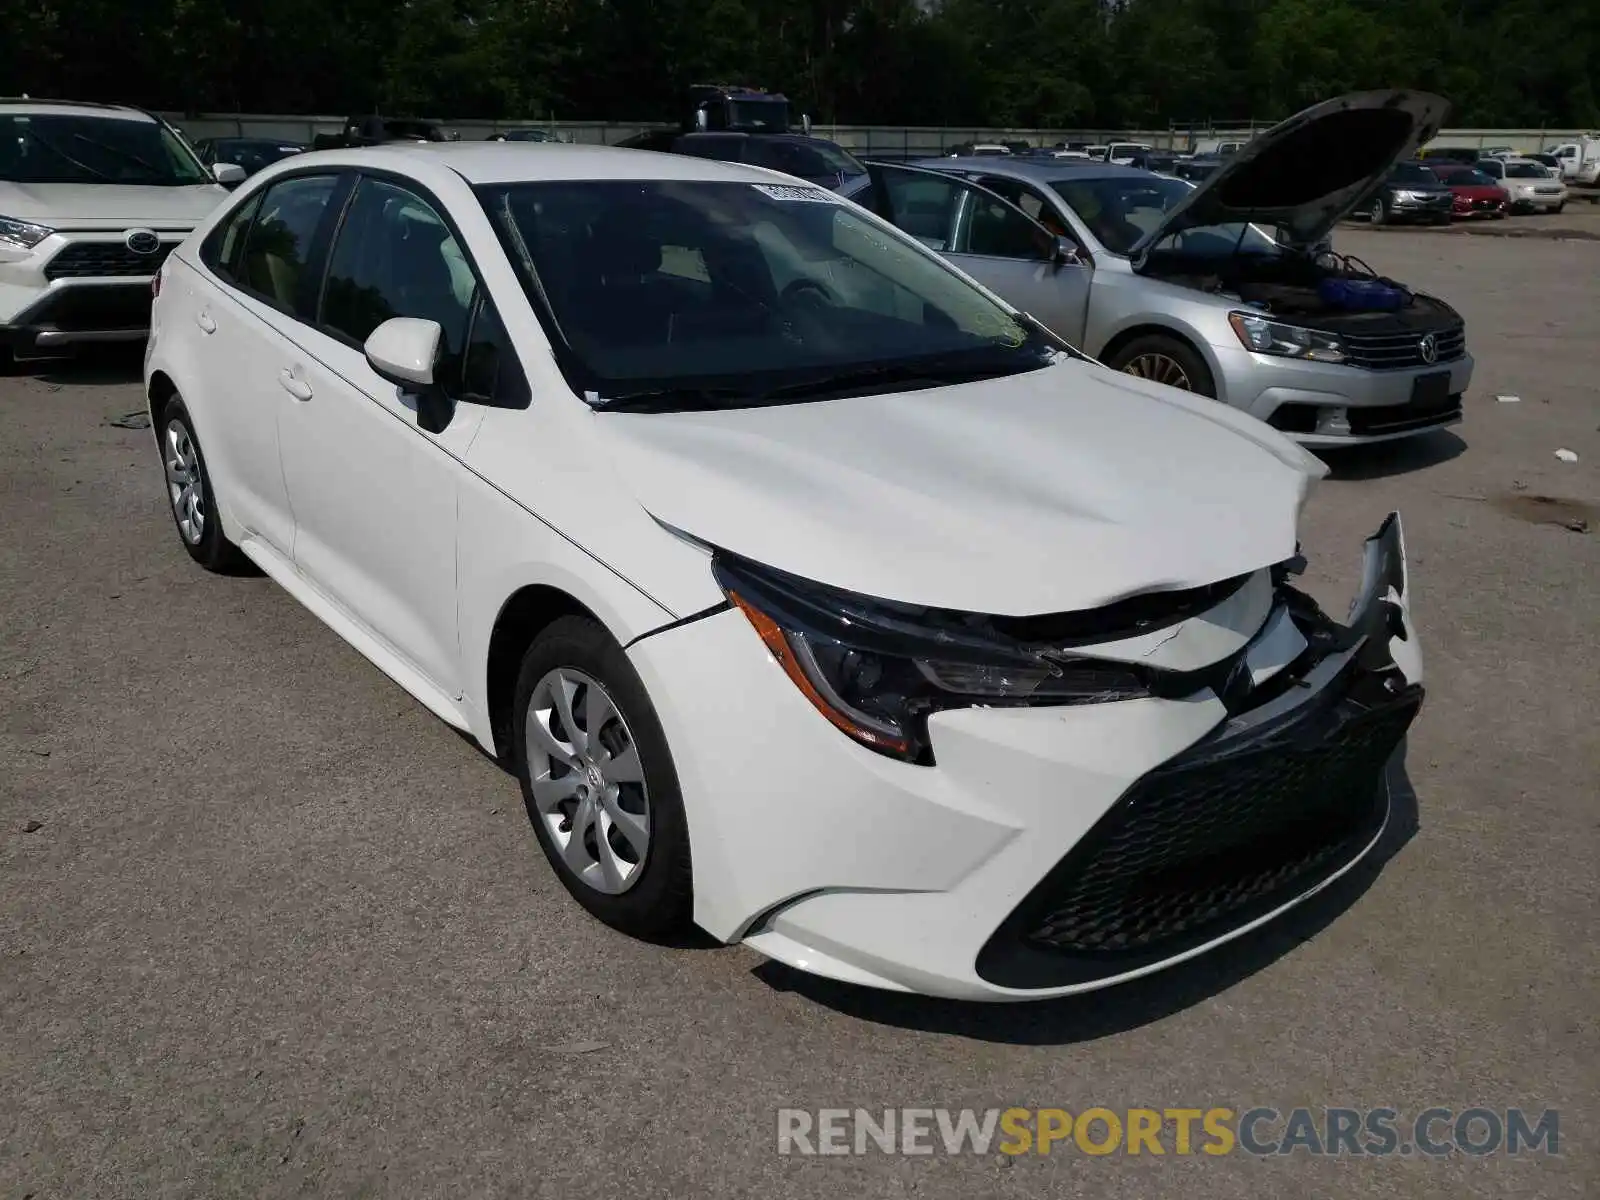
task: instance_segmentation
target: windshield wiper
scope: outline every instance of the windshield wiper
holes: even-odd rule
[[[760,395],[760,402],[780,402],[789,400],[822,398],[832,394],[900,385],[909,387],[951,385],[1016,373],[1014,365],[963,366],[937,361],[911,361],[851,368],[770,389]]]
[[[75,167],[96,178],[107,181],[113,181],[113,177],[102,171],[76,158],[51,140],[41,136],[35,132],[30,135],[31,140]]]
[[[155,178],[163,178],[161,168],[132,152],[94,138],[82,133],[74,133],[72,136],[75,141],[80,141],[132,162],[148,171]]]
[[[643,390],[603,397],[591,392],[584,398],[595,411],[650,413],[701,411],[740,406],[761,399],[758,395],[732,388],[670,387]]]
[[[839,397],[855,392],[952,385],[1013,374],[1045,364],[970,362],[970,351],[928,359],[855,366],[764,389],[690,386],[655,388],[609,396],[588,393],[584,399],[597,411],[668,412],[757,407],[801,400]],[[1064,350],[1082,359],[1083,355],[1060,343]],[[1054,346],[1060,341],[1046,331],[1046,336]]]

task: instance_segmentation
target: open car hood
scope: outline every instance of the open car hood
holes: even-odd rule
[[[1292,246],[1313,246],[1401,161],[1436,134],[1447,111],[1447,101],[1435,95],[1406,89],[1351,93],[1314,105],[1250,140],[1166,214],[1164,220],[1134,246],[1133,263],[1140,267],[1149,251],[1167,237],[1191,228],[1245,221],[1278,226]]]

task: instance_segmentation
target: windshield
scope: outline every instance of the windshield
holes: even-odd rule
[[[104,183],[167,186],[185,186],[212,182],[212,178],[171,130],[153,121],[107,118],[88,115],[23,114],[0,115],[0,180],[39,184],[68,183]]]
[[[1060,180],[1051,184],[1105,249],[1125,257],[1165,219],[1166,214],[1194,189],[1193,183],[1168,177],[1131,175],[1107,178]],[[1226,256],[1236,253],[1281,254],[1274,228],[1256,223],[1230,223],[1196,226],[1164,238],[1154,249],[1191,255]]]
[[[911,386],[1024,371],[1049,364],[1054,353],[1037,333],[962,279],[935,256],[817,187],[725,181],[607,181],[486,185],[477,191],[537,310],[542,309],[568,380],[593,403],[662,391],[663,407],[735,407],[771,401],[774,390],[797,395],[809,385],[862,373],[900,371]],[[858,382],[843,391],[884,391]],[[827,398],[825,386],[804,398]]]
[[[1533,163],[1508,163],[1503,170],[1507,178],[1522,178],[1541,179],[1547,177],[1544,167]]]
[[[1430,169],[1419,164],[1402,164],[1395,168],[1390,177],[1391,182],[1401,184],[1424,185],[1438,184],[1438,178]]]
[[[738,128],[771,128],[780,130],[788,128],[788,103],[782,100],[766,100],[732,99],[728,105],[730,126]]]
[[[866,167],[841,148],[826,142],[807,142],[753,138],[747,143],[745,161],[802,178],[817,179],[829,177],[846,178],[866,174]]]
[[[1441,177],[1449,184],[1459,186],[1494,186],[1496,181],[1491,177],[1479,170],[1468,168],[1461,168],[1442,172]]]

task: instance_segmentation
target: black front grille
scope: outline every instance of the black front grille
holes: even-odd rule
[[[1371,369],[1398,369],[1430,365],[1423,355],[1422,341],[1427,331],[1412,329],[1379,333],[1347,333],[1342,336],[1347,362],[1355,366]],[[1433,331],[1435,353],[1431,363],[1444,363],[1459,359],[1465,352],[1465,333],[1463,323]]]
[[[139,283],[65,287],[48,293],[43,301],[17,318],[18,324],[32,329],[76,332],[148,329],[153,300],[148,283]]]
[[[45,273],[48,279],[73,278],[147,277],[154,275],[176,244],[164,241],[156,252],[143,255],[137,254],[121,242],[70,242],[46,264]]]
[[[1244,733],[1219,732],[1138,781],[1007,919],[978,956],[977,971],[992,983],[1018,988],[1061,986],[1119,974],[1170,957],[1269,912],[1346,866],[1380,831],[1389,811],[1383,772],[1422,703],[1420,686],[1388,693],[1376,677],[1352,666],[1319,696]]]

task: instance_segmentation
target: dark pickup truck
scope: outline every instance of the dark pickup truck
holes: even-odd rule
[[[340,134],[317,134],[311,147],[316,150],[367,146],[396,142],[439,142],[459,140],[459,135],[446,130],[436,122],[410,118],[383,117],[374,115],[365,117],[349,117]]]

